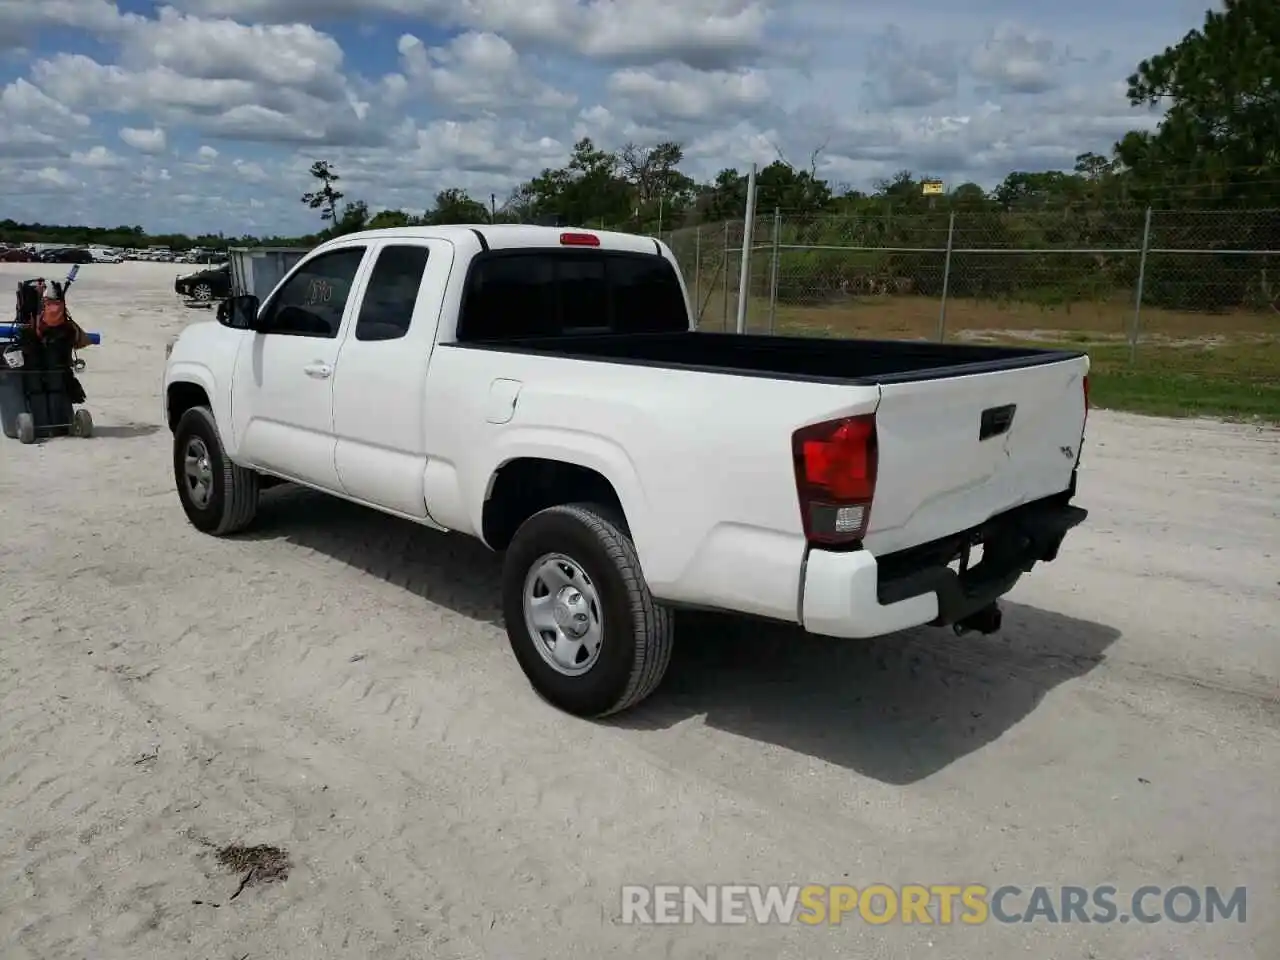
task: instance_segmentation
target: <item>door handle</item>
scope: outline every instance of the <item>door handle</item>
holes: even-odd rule
[[[303,369],[308,376],[319,379],[326,379],[332,375],[333,367],[329,364],[317,361],[307,365]]]

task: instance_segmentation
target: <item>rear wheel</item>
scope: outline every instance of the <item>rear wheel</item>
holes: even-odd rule
[[[17,437],[22,444],[32,444],[35,440],[35,424],[34,419],[30,413],[23,412],[17,415],[16,420]]]
[[[248,527],[256,515],[259,491],[259,477],[256,472],[236,465],[225,456],[212,412],[206,407],[193,407],[182,415],[175,430],[173,451],[175,480],[183,509],[192,525],[203,532],[219,536],[235,533]]]
[[[72,432],[74,436],[87,439],[93,436],[94,428],[92,417],[89,411],[84,409],[79,409],[74,412],[72,420]]]
[[[211,285],[207,283],[200,283],[195,286],[192,291],[193,299],[202,302],[207,302],[211,300],[213,296],[213,291]]]
[[[653,599],[644,581],[632,542],[610,511],[592,503],[555,506],[534,515],[521,526],[508,548],[504,565],[504,617],[510,645],[522,669],[535,690],[556,707],[577,716],[598,717],[616,713],[638,704],[657,688],[669,664],[672,647],[672,629],[669,611]]]

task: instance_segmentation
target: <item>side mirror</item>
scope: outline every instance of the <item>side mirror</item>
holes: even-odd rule
[[[260,305],[259,299],[252,294],[229,297],[220,304],[217,311],[217,319],[219,323],[232,329],[253,330],[257,329],[257,318]]]

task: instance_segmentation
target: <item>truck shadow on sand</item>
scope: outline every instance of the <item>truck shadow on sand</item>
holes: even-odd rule
[[[886,783],[905,785],[923,779],[997,739],[1030,714],[1051,690],[1094,669],[1120,634],[1113,628],[1006,600],[1003,629],[998,634],[956,636],[948,629],[921,628],[870,641],[844,641],[811,636],[794,627],[718,614],[679,612],[675,653],[661,688],[639,707],[603,722],[620,729],[662,730],[699,715],[710,728],[777,745],[851,770]],[[472,538],[442,534],[339,500],[288,485],[264,494],[258,525],[243,537],[286,541],[366,572],[467,617],[501,626],[501,559]],[[510,656],[505,643],[493,655]]]
[[[1104,659],[1105,650],[1121,635],[1113,628],[1005,600],[1003,627],[997,634],[956,636],[950,629],[920,628],[869,641],[839,640],[808,635],[796,627],[705,613],[682,613],[677,620],[677,642],[663,686],[647,701],[610,722],[626,728],[661,729],[700,714],[708,727],[803,753],[886,783],[904,785],[923,779],[996,740],[1030,714],[1053,688],[1087,674]]]
[[[288,483],[263,492],[256,524],[239,538],[284,541],[329,558],[403,588],[416,596],[468,617],[501,626],[501,558],[472,537],[442,533],[352,503]]]
[[[158,432],[162,427],[157,424],[131,423],[129,424],[117,425],[95,426],[94,431],[94,438],[130,439],[150,436]]]

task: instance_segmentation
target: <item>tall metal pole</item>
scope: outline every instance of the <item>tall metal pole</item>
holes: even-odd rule
[[[775,206],[772,236],[772,248],[769,305],[769,316],[768,331],[771,336],[774,332],[776,325],[777,299],[779,276],[780,246],[780,208]]]
[[[757,165],[753,163],[750,169],[747,187],[746,210],[742,247],[742,261],[740,267],[736,331],[740,334],[745,333],[749,282],[750,278],[750,256],[753,239],[756,204],[756,187]]]
[[[1135,362],[1140,326],[1140,317],[1145,285],[1145,273],[1150,240],[1152,217],[1152,210],[1149,206],[1146,210],[1142,240],[1133,319],[1129,336],[1129,363]]]
[[[951,269],[954,233],[956,215],[953,210],[950,214],[945,255],[943,281],[937,338],[939,342],[945,341],[946,325],[946,312],[949,289],[949,280]]]

